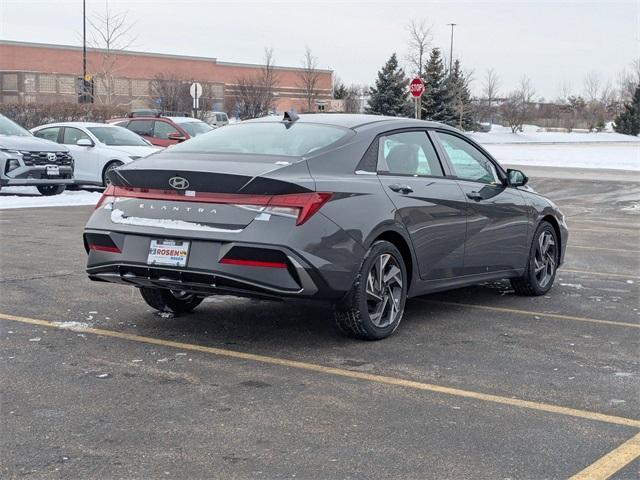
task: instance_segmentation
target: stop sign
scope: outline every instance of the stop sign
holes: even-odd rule
[[[416,78],[412,79],[409,86],[410,92],[413,97],[419,97],[423,94],[425,90],[425,86],[422,80],[421,79],[416,77]]]

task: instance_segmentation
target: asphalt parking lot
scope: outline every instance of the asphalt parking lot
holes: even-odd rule
[[[0,211],[0,293],[1,474],[2,478],[484,478],[616,478],[638,478],[640,447],[640,214],[622,209],[640,201],[640,178],[628,173],[531,169],[532,185],[562,206],[572,230],[566,261],[551,292],[544,298],[517,297],[501,282],[412,299],[398,333],[375,344],[343,338],[334,329],[329,311],[319,308],[295,308],[286,304],[226,297],[210,298],[191,315],[168,319],[154,314],[132,288],[89,282],[84,273],[85,256],[80,232],[93,207],[32,208]]]

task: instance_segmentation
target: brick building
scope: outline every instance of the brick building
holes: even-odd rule
[[[97,102],[124,105],[134,108],[153,107],[156,101],[152,84],[155,77],[173,75],[185,80],[199,81],[205,90],[204,103],[200,108],[215,109],[229,109],[229,98],[233,97],[238,79],[252,77],[260,73],[261,65],[225,62],[212,58],[128,51],[108,52],[98,49],[87,49],[87,71],[94,77],[94,95]],[[0,103],[29,103],[76,102],[78,97],[78,79],[82,74],[82,48],[74,46],[42,44],[0,40]],[[278,111],[286,111],[293,107],[301,112],[307,110],[307,103],[301,85],[300,77],[302,69],[293,67],[275,67],[279,83],[275,89],[275,106]],[[323,110],[331,104],[332,70],[320,70],[313,110]]]

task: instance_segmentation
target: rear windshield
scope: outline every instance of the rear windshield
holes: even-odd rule
[[[249,122],[226,126],[170,148],[172,152],[181,152],[236,153],[259,154],[290,156],[303,156],[328,146],[334,143],[349,134],[350,130],[345,128],[325,125],[302,123],[295,123],[291,126],[281,122]]]
[[[178,125],[182,128],[188,133],[190,137],[194,137],[208,132],[212,130],[210,126],[203,122],[194,121],[196,122],[191,122],[179,123]]]

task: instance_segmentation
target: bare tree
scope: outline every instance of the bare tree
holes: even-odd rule
[[[126,12],[115,13],[110,9],[108,0],[105,4],[105,11],[88,18],[89,28],[89,43],[92,48],[99,49],[100,58],[99,63],[95,67],[101,89],[104,93],[104,97],[96,97],[105,104],[113,106],[116,102],[116,92],[115,77],[117,72],[126,68],[125,64],[119,60],[121,52],[130,48],[135,40],[131,33],[133,25],[129,23]]]
[[[353,84],[346,88],[346,93],[343,99],[344,101],[344,113],[360,113],[361,103],[360,97],[362,97],[363,87]]]
[[[406,57],[412,68],[412,73],[418,76],[422,77],[425,62],[433,37],[431,32],[431,28],[427,27],[424,20],[418,22],[413,20],[406,26],[409,36],[409,40],[408,45],[409,51]]]
[[[313,107],[314,102],[318,95],[317,86],[320,77],[320,73],[317,67],[317,57],[314,56],[310,48],[306,47],[305,53],[302,64],[302,69],[299,75],[299,85],[303,90],[303,94],[307,104],[307,111],[311,112],[311,111],[315,110]]]
[[[618,85],[618,96],[617,100],[621,105],[632,101],[637,86],[640,85],[640,57],[632,61],[630,70],[626,69],[626,68],[619,73],[617,81]]]
[[[259,74],[252,76],[250,75],[242,77],[236,79],[235,92],[233,99],[234,104],[231,109],[238,108],[241,118],[245,119],[250,118],[255,118],[266,115],[273,106],[275,95],[275,89],[279,82],[279,76],[275,68],[273,50],[270,48],[265,48],[264,59],[264,64],[261,69]]]
[[[489,68],[486,72],[484,78],[483,77],[482,93],[487,102],[487,113],[489,120],[492,125],[493,121],[493,102],[497,98],[500,80],[498,75],[493,68]]]
[[[613,91],[610,82],[602,84],[600,78],[597,73],[591,72],[584,77],[584,89],[586,101],[586,105],[584,109],[584,119],[590,132],[594,130],[599,131],[604,129],[607,118],[612,118],[614,114],[614,103],[615,103]]]
[[[520,81],[520,85],[518,89],[510,93],[507,99],[501,107],[501,112],[503,117],[510,127],[513,133],[523,130],[524,123],[531,118],[533,103],[535,95],[535,91],[528,76],[523,76]]]
[[[151,82],[151,92],[159,101],[159,107],[162,111],[169,112],[186,112],[191,110],[192,104],[192,100],[189,91],[190,82],[177,76],[175,73],[170,72],[156,75]]]

